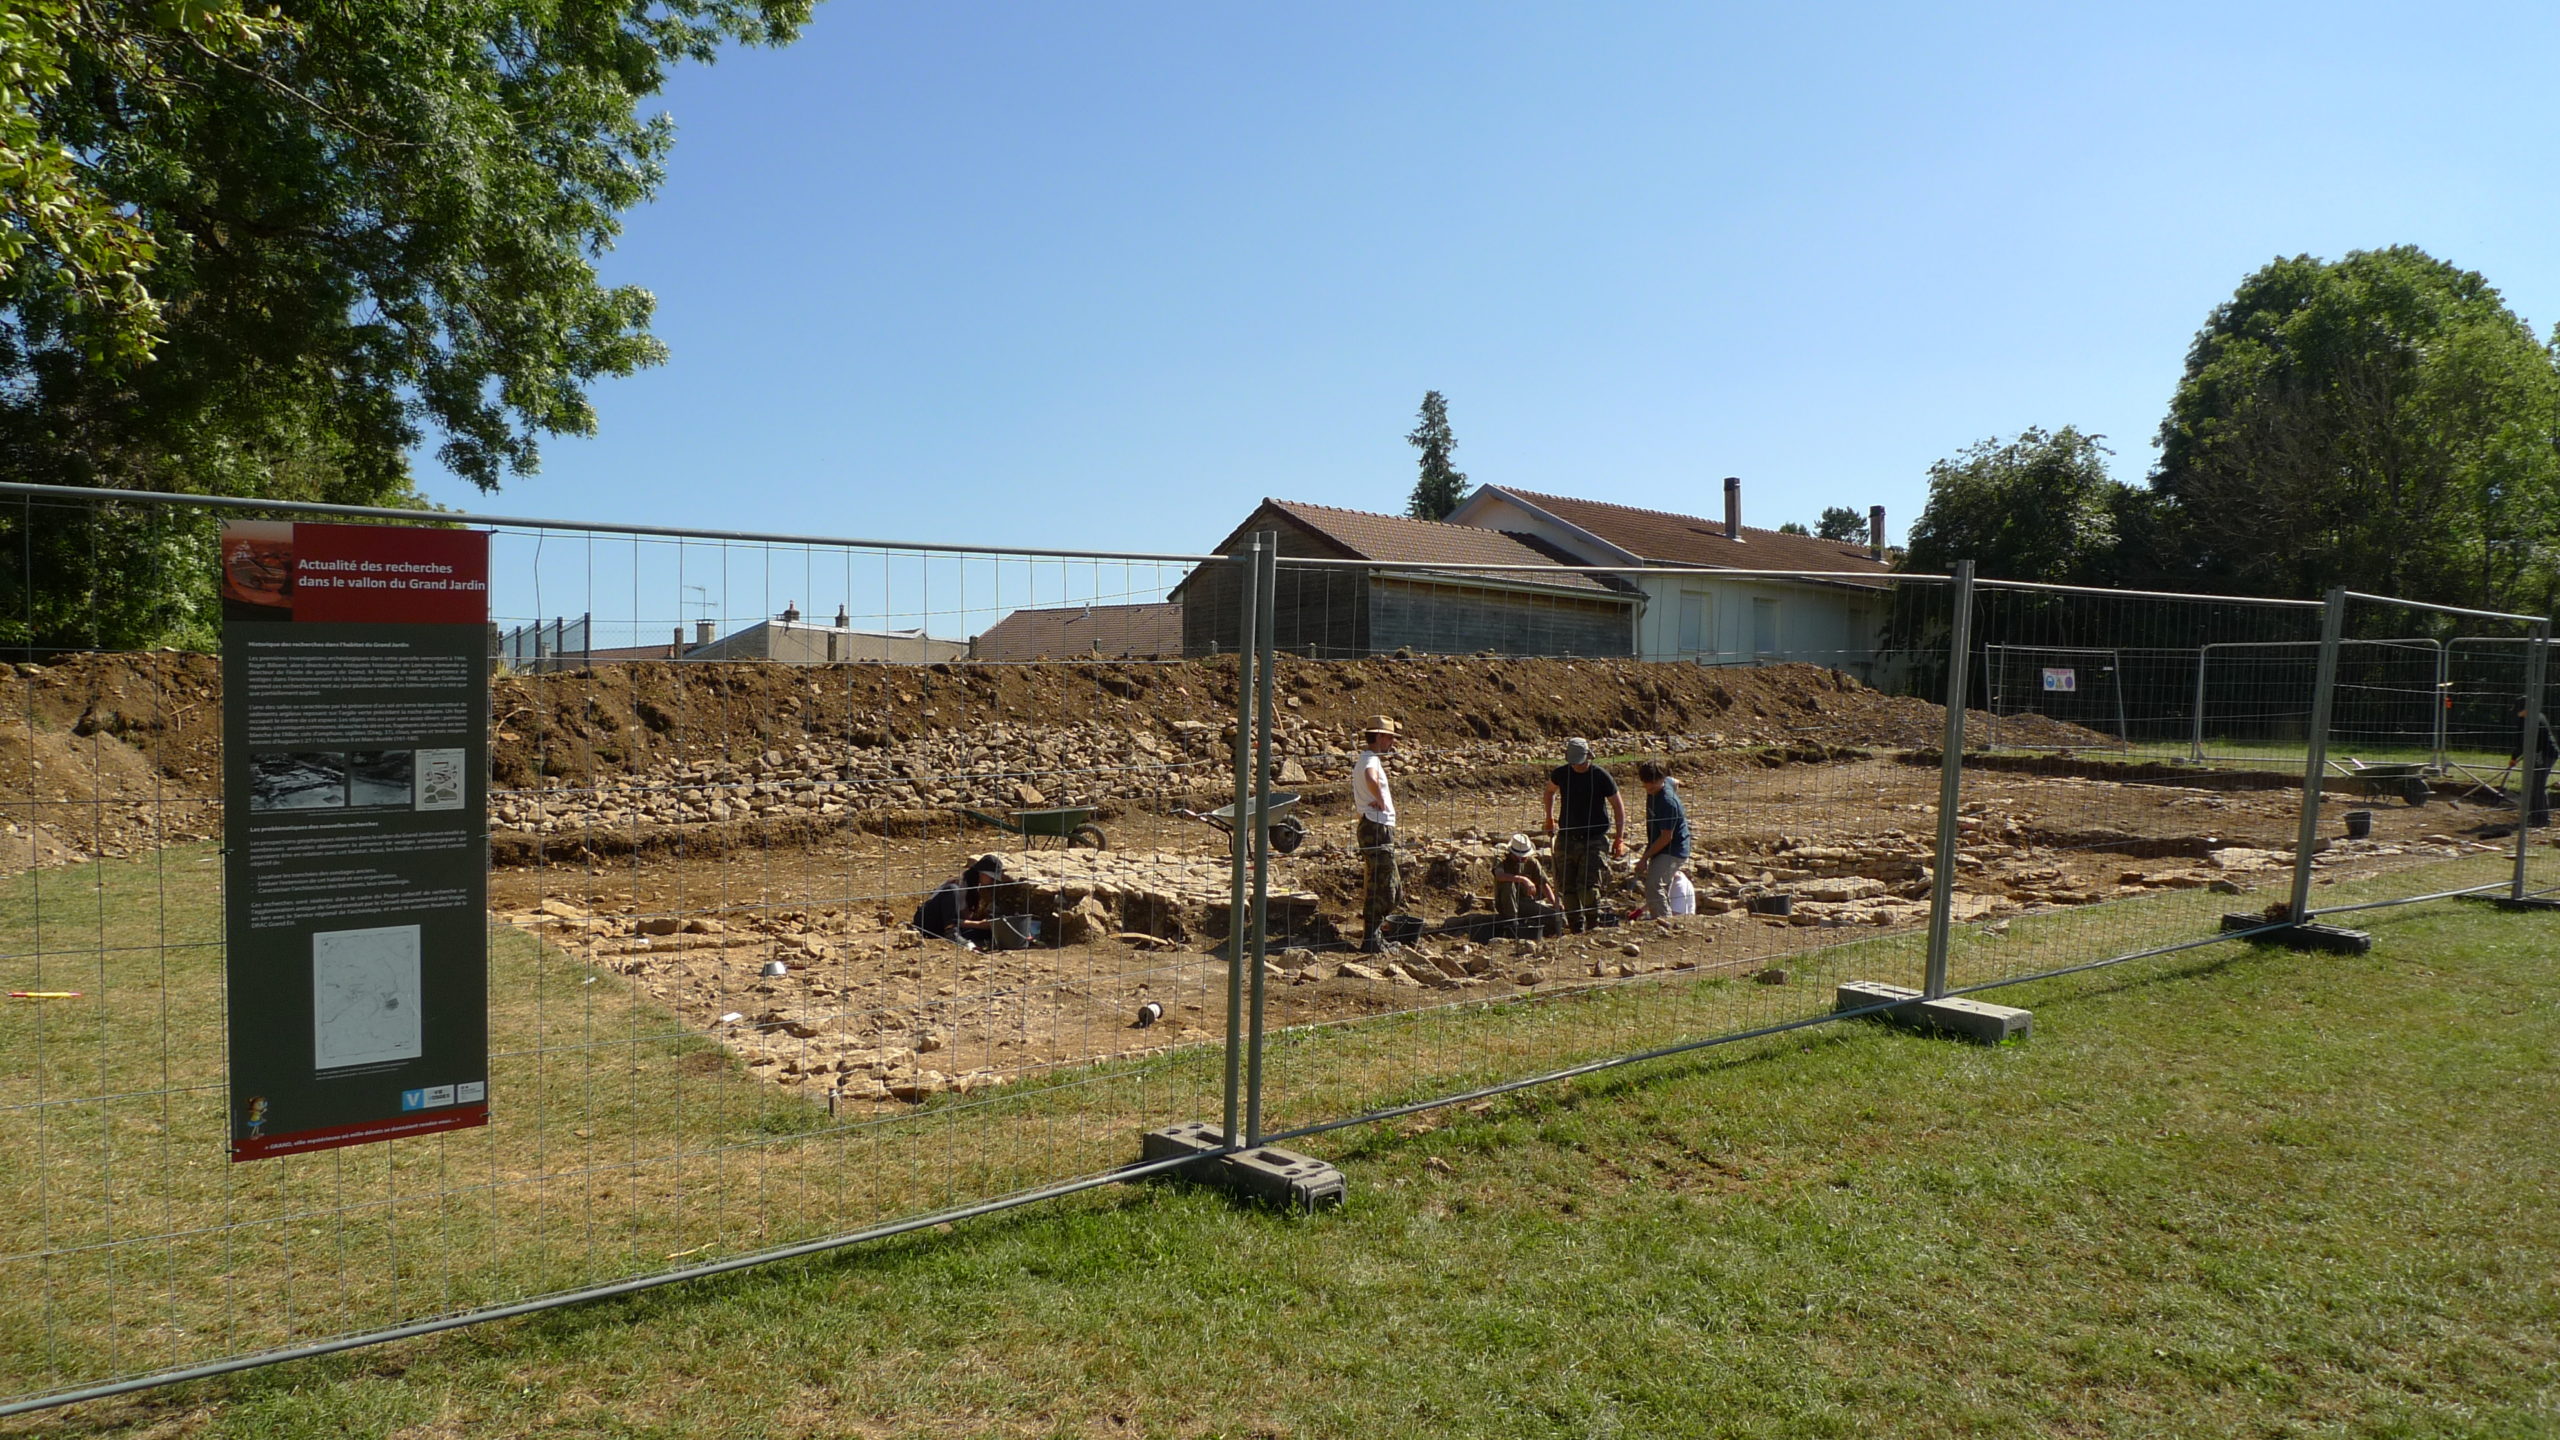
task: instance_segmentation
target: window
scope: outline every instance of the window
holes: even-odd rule
[[[1709,638],[1709,596],[1698,592],[1684,592],[1681,598],[1678,644],[1678,651],[1691,654],[1707,652],[1713,648]]]
[[[1774,655],[1780,653],[1780,617],[1778,599],[1755,598],[1752,603],[1753,650],[1755,655]]]

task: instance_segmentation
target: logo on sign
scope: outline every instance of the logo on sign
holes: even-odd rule
[[[2048,692],[2076,692],[2076,670],[2069,668],[2043,668],[2042,673],[2042,688]]]
[[[401,1095],[401,1109],[405,1111],[425,1108],[425,1091],[420,1089],[404,1090]]]

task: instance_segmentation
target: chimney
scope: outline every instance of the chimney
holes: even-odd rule
[[[796,606],[796,600],[786,601],[786,608],[778,618],[785,624],[797,623],[802,617]]]
[[[1871,507],[1869,516],[1870,526],[1870,546],[1872,558],[1880,563],[1887,559],[1886,520],[1885,507],[1879,504]]]
[[[696,645],[710,645],[716,636],[714,622],[707,617],[696,621]]]
[[[1725,525],[1725,535],[1728,540],[1742,541],[1741,496],[1741,481],[1739,477],[1725,477],[1724,490],[1726,516]]]
[[[841,603],[833,624],[837,629],[850,629],[849,609]]]
[[[672,659],[681,658],[684,648],[683,630],[680,625],[673,628],[671,644],[668,658]]]

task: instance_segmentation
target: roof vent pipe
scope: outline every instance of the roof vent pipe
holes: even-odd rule
[[[1742,541],[1741,496],[1741,481],[1739,477],[1725,477],[1724,482],[1725,514],[1725,537],[1730,540]]]
[[[1886,520],[1885,507],[1879,504],[1871,506],[1869,517],[1871,557],[1878,562],[1887,560]]]

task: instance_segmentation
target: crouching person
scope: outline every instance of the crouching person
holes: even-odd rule
[[[992,949],[993,933],[992,909],[996,885],[1006,878],[1001,858],[990,853],[970,863],[960,876],[937,887],[916,910],[911,924],[927,935],[980,949]]]
[[[1498,933],[1518,938],[1547,938],[1562,932],[1562,914],[1555,891],[1526,834],[1514,834],[1493,867],[1495,912],[1499,923]]]

